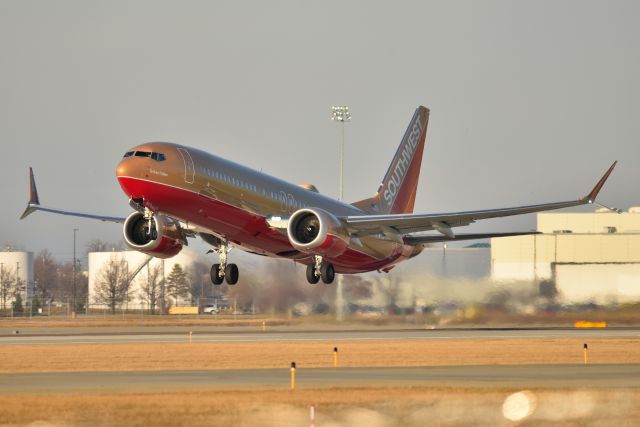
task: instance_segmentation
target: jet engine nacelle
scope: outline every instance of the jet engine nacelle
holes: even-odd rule
[[[287,234],[290,242],[295,249],[301,252],[329,257],[335,257],[340,255],[347,249],[350,238],[343,224],[332,214],[324,210],[317,208],[303,208],[293,213],[289,220],[287,227]]]
[[[144,217],[144,214],[140,212],[134,212],[129,215],[125,221],[123,229],[123,234],[125,242],[130,248],[158,258],[166,259],[177,255],[183,247],[184,237],[183,233],[178,223],[174,220],[163,215],[157,214],[153,215],[150,219]]]

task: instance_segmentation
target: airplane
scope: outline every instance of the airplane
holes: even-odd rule
[[[351,274],[373,271],[388,272],[399,263],[418,256],[428,244],[440,242],[535,234],[537,232],[455,233],[454,228],[469,225],[479,220],[552,210],[594,203],[598,194],[617,163],[613,163],[587,196],[575,200],[506,208],[445,213],[413,214],[430,110],[419,105],[374,196],[350,204],[323,195],[311,184],[296,185],[195,148],[164,142],[145,143],[129,149],[116,167],[116,177],[134,211],[125,218],[82,213],[47,207],[40,204],[32,168],[30,168],[30,198],[21,220],[36,210],[123,224],[123,239],[130,248],[158,258],[169,258],[179,253],[189,238],[199,236],[219,254],[219,261],[211,266],[211,280],[214,285],[238,283],[239,270],[236,264],[228,262],[228,252],[234,247],[258,255],[289,259],[306,266],[306,279],[310,284],[334,282],[335,274]]]

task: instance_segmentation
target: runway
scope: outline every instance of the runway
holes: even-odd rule
[[[634,328],[624,329],[515,329],[511,328],[505,329],[386,329],[310,330],[300,330],[288,327],[275,327],[263,332],[256,328],[231,328],[216,330],[205,327],[172,327],[168,328],[156,327],[100,328],[26,329],[17,332],[5,329],[0,330],[0,345],[33,344],[39,345],[56,344],[94,344],[145,343],[183,343],[191,330],[193,343],[238,342],[260,342],[289,341],[293,342],[316,341],[326,341],[337,342],[341,341],[394,340],[449,340],[472,339],[534,339],[559,338],[640,338],[640,330]]]
[[[569,388],[627,388],[640,386],[640,365],[630,364],[608,364],[604,365],[539,365],[408,367],[313,369],[298,368],[296,374],[297,388],[318,388],[370,386],[380,387],[391,386],[452,387],[473,388],[534,388],[538,387]],[[290,374],[289,369],[249,369],[243,370],[173,371],[143,372],[88,372],[66,373],[20,373],[0,375],[0,394],[10,395],[17,393],[41,393],[147,391],[213,389],[289,388]]]

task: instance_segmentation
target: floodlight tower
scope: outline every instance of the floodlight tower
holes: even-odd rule
[[[350,111],[348,106],[342,105],[344,106],[333,106],[331,110],[331,119],[341,124],[341,140],[339,160],[339,167],[340,171],[339,176],[339,200],[343,201],[344,179],[344,151],[345,139],[344,128],[345,122],[351,121]],[[342,321],[344,316],[343,282],[342,275],[338,275],[337,279],[336,294],[336,317],[337,321]]]
[[[331,110],[331,119],[340,123],[341,125],[341,134],[340,157],[340,169],[339,196],[339,200],[343,200],[344,174],[344,146],[345,144],[344,127],[345,122],[351,121],[351,117],[350,112],[348,106],[333,106]]]

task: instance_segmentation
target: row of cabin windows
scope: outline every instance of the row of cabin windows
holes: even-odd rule
[[[162,161],[166,160],[166,158],[165,154],[161,153],[154,152],[140,151],[129,151],[125,153],[124,158],[131,157],[147,157],[152,159],[156,161]]]
[[[211,177],[231,184],[257,193],[258,191],[257,186],[240,180],[218,171],[213,171],[207,168],[203,168],[206,174]],[[297,209],[310,206],[293,199],[294,198],[289,199],[281,193],[270,191],[270,195],[271,199],[278,201],[292,208]],[[263,193],[266,197],[267,193],[263,191]]]
[[[206,174],[209,176],[214,178],[242,188],[250,191],[257,192],[257,187],[254,185],[235,178],[221,172],[217,171],[213,171],[205,167]]]

